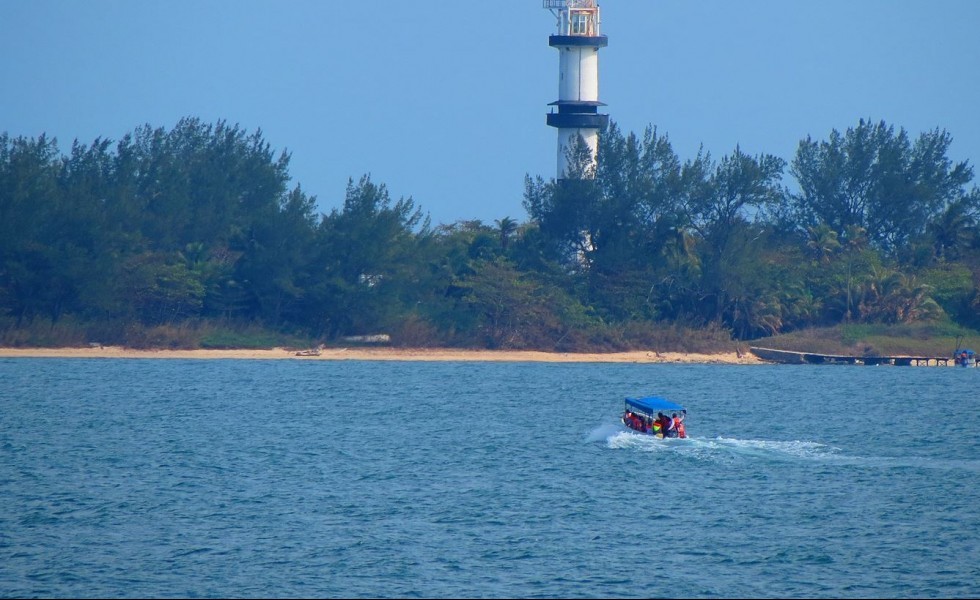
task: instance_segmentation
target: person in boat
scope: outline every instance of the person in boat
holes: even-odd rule
[[[686,432],[684,424],[684,414],[679,416],[677,413],[673,413],[672,418],[675,432],[679,438],[686,438]]]
[[[667,433],[667,437],[672,438],[678,438],[678,431],[676,425],[676,413],[673,413],[667,420],[668,428]]]
[[[676,437],[676,432],[674,428],[672,419],[661,412],[658,412],[658,420],[661,426],[661,431],[664,438]]]

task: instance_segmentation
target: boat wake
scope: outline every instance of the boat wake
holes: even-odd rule
[[[786,441],[764,440],[745,440],[732,438],[719,437],[712,439],[692,439],[700,449],[710,452],[742,456],[766,458],[809,459],[818,459],[822,460],[830,458],[836,459],[841,457],[839,448],[816,442],[799,440]]]
[[[625,431],[623,425],[612,423],[607,423],[598,427],[589,433],[586,439],[589,442],[600,442],[610,440],[618,434],[630,435]]]
[[[811,461],[820,463],[886,470],[899,469],[929,469],[953,472],[980,473],[980,460],[968,459],[904,456],[870,456],[849,454],[840,448],[817,442],[802,440],[781,441],[773,440],[741,439],[718,436],[714,438],[689,437],[684,439],[661,439],[629,430],[620,424],[606,423],[592,430],[587,437],[588,441],[614,450],[625,449],[687,459],[713,462],[766,461]]]
[[[604,442],[609,449],[630,449],[651,452],[664,452],[687,456],[697,459],[719,460],[728,457],[758,458],[775,459],[784,458],[788,460],[839,458],[840,449],[816,442],[802,441],[746,440],[732,438],[718,437],[709,439],[697,437],[662,439],[626,430],[622,427],[610,426],[601,426],[590,433],[589,440],[595,442]]]

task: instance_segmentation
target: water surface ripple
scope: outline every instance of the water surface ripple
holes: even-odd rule
[[[0,596],[7,597],[973,597],[980,595],[980,416],[976,396],[980,369],[940,368],[497,363],[435,363],[220,360],[34,359],[0,359]],[[659,441],[627,432],[616,422],[624,395],[660,394],[689,406],[688,440]]]

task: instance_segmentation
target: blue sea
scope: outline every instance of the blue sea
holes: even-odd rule
[[[904,598],[980,597],[980,369],[927,367],[779,366],[254,360],[54,359],[0,359],[0,597],[236,597],[573,598],[612,597],[784,598],[803,597]],[[688,439],[660,440],[626,431],[618,421],[625,396],[661,395],[686,406]]]

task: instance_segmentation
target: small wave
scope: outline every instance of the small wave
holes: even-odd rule
[[[866,466],[882,469],[927,469],[945,471],[962,471],[970,473],[980,473],[980,460],[967,459],[905,456],[900,457],[890,456],[880,456],[878,457],[853,457],[853,462]]]

